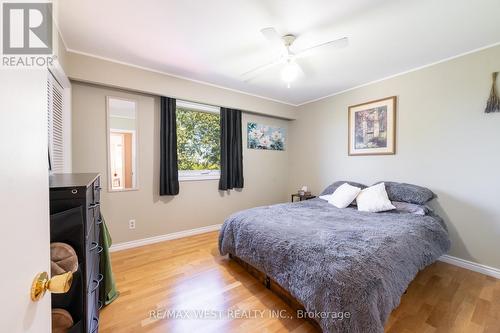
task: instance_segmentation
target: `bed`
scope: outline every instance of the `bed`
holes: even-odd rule
[[[354,207],[338,209],[324,200],[318,198],[306,201],[253,208],[236,213],[227,218],[221,229],[219,237],[219,250],[222,255],[227,255],[261,272],[266,278],[274,281],[305,308],[310,319],[314,319],[324,332],[378,332],[383,332],[385,323],[392,310],[398,306],[402,295],[419,270],[432,263],[449,249],[450,243],[446,227],[441,218],[430,212],[426,215],[392,212],[376,213],[360,212]]]

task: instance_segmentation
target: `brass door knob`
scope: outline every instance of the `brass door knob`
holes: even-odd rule
[[[47,272],[43,272],[38,274],[33,281],[31,289],[31,298],[33,301],[37,301],[42,298],[47,290],[53,293],[64,293],[68,292],[71,286],[73,278],[73,272],[68,272],[54,276],[49,279]]]

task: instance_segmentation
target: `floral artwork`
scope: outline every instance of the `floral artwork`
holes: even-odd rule
[[[394,96],[383,99],[360,104],[348,107],[348,127],[349,131],[348,142],[348,155],[372,155],[395,154],[396,126],[396,106],[397,98]]]
[[[387,147],[387,105],[377,107],[370,109],[358,111],[355,114],[355,149],[385,148]]]
[[[268,126],[259,124],[252,122],[247,122],[247,148],[252,149],[277,150],[285,151],[285,130],[282,128]]]

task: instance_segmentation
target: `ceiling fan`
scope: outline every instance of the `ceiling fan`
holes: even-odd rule
[[[337,48],[342,48],[348,46],[348,38],[345,37],[329,41],[304,49],[296,51],[292,51],[292,46],[297,37],[298,36],[292,34],[280,35],[273,26],[260,30],[263,35],[271,44],[280,49],[280,55],[274,60],[268,63],[249,70],[241,75],[244,81],[249,81],[256,77],[261,73],[277,65],[283,64],[284,65],[281,71],[281,79],[286,83],[288,88],[290,88],[292,82],[297,79],[298,76],[305,74],[296,60],[310,55],[311,51],[325,46],[329,46]]]

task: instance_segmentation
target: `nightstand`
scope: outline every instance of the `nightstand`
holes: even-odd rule
[[[294,202],[294,198],[298,198],[299,200],[300,201],[312,199],[317,197],[314,195],[308,194],[304,195],[300,195],[297,193],[291,195],[291,202]]]

